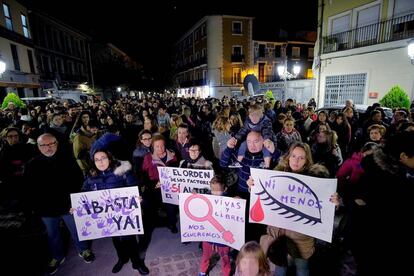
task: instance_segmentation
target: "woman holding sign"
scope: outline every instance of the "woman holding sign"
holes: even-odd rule
[[[160,134],[153,135],[152,144],[152,152],[147,154],[144,158],[142,167],[145,189],[143,196],[152,206],[149,207],[152,214],[149,216],[154,220],[157,216],[157,210],[161,201],[161,192],[160,190],[161,186],[158,171],[158,167],[177,167],[178,163],[174,153],[166,149],[166,139]],[[176,218],[177,210],[177,206],[168,203],[164,203],[166,209],[168,221],[168,227],[172,233],[177,233],[178,231],[176,224],[177,220]]]
[[[275,275],[282,276],[286,275],[287,271],[288,259],[292,260],[296,267],[296,276],[304,276],[309,275],[309,266],[308,261],[315,251],[314,242],[314,238],[294,231],[280,228],[273,226],[267,226],[267,234],[262,236],[260,240],[260,243],[266,255],[269,248],[275,241],[281,245],[276,250],[275,254],[278,257],[272,256],[276,265]],[[322,166],[318,165],[318,172],[312,173],[313,161],[310,148],[306,143],[297,142],[292,144],[287,154],[284,155],[275,169],[281,171],[303,174],[318,174],[319,177],[329,177],[329,172]],[[254,185],[254,180],[250,177],[247,183],[250,187]],[[336,194],[330,198],[337,204],[339,202]],[[287,249],[287,257],[283,252]],[[324,170],[320,170],[321,166]]]
[[[89,177],[85,180],[82,191],[92,191],[117,188],[136,185],[136,179],[132,170],[131,171],[132,165],[127,161],[121,161],[119,162],[114,159],[111,153],[103,150],[97,150],[93,155],[93,166],[90,171]],[[116,250],[118,258],[118,262],[113,267],[112,272],[116,273],[120,271],[125,263],[126,263],[131,259],[133,269],[138,270],[143,275],[149,274],[149,271],[144,262],[144,257],[140,257],[146,253],[140,254],[143,250],[145,252],[150,240],[144,235],[142,240],[140,240],[140,245],[138,245],[135,235],[130,236],[122,236],[112,237],[113,244]],[[111,196],[109,194],[107,199],[104,200],[110,200]]]

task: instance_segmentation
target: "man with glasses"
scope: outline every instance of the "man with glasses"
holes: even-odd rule
[[[69,212],[71,206],[70,195],[72,193],[80,192],[83,182],[83,174],[70,153],[58,149],[59,144],[55,136],[49,133],[44,133],[37,140],[38,147],[41,154],[37,156],[28,163],[26,168],[25,175],[30,182],[37,185],[29,185],[30,203],[33,209],[41,218],[46,228],[48,237],[48,242],[52,258],[47,269],[49,274],[54,274],[65,259],[63,242],[59,227],[61,218],[67,227],[75,244],[77,250],[86,263],[90,263],[96,258],[89,248],[88,242],[84,241],[79,241],[73,216]]]

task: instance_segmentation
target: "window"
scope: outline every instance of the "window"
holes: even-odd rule
[[[348,37],[347,33],[343,33],[349,31],[350,27],[350,14],[348,14],[341,17],[336,18],[332,19],[331,24],[331,35],[335,35],[337,43],[342,44],[344,44],[348,43]]]
[[[258,57],[265,57],[265,45],[263,44],[259,44],[258,53]]]
[[[50,66],[49,57],[45,56],[41,56],[42,67],[43,69],[43,73],[48,74],[50,74],[51,70]]]
[[[394,0],[394,10],[393,15],[394,13],[394,18],[397,17],[403,16],[403,15],[414,12],[414,8],[413,1],[411,0]]]
[[[238,84],[242,83],[241,78],[241,68],[233,68],[233,73],[232,84]]]
[[[356,42],[368,41],[376,39],[378,30],[378,24],[374,24],[379,22],[380,4],[358,11],[357,16],[357,28],[356,38]]]
[[[207,52],[206,48],[203,48],[201,54],[202,57],[205,57],[206,55],[206,50]]]
[[[233,21],[232,24],[232,33],[235,34],[242,34],[242,22],[240,21]]]
[[[12,56],[14,64],[14,66],[15,70],[20,71],[20,65],[18,55],[17,46],[13,44],[10,44],[11,48]]]
[[[10,30],[13,30],[12,20],[10,11],[10,7],[7,4],[3,3],[3,10],[5,17],[6,24],[6,28]]]
[[[346,99],[353,99],[355,104],[364,104],[364,98],[366,87],[366,79],[367,75],[365,72],[360,74],[339,75],[331,76],[327,76],[325,86],[325,106],[331,106],[345,104]]]
[[[199,29],[197,29],[194,34],[194,39],[197,41],[199,38],[200,37],[200,33]]]
[[[314,48],[308,48],[308,59],[313,59],[314,57]]]
[[[56,59],[57,67],[58,74],[59,73],[61,74],[64,73],[64,69],[63,62],[61,59]]]
[[[206,26],[204,23],[201,27],[201,37],[205,37],[207,35],[206,30]]]
[[[300,47],[292,47],[292,58],[300,58]]]
[[[30,72],[34,74],[35,72],[34,64],[33,59],[33,55],[32,51],[28,49],[27,51],[28,57],[29,62]]]
[[[26,38],[30,38],[29,30],[28,28],[27,19],[25,15],[21,14],[22,25],[23,29],[23,33]]]
[[[232,53],[233,55],[237,56],[241,56],[242,54],[242,46],[233,46]]]
[[[281,46],[280,45],[276,45],[275,48],[275,56],[276,58],[281,57]]]

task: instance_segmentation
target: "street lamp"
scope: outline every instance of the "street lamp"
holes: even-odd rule
[[[414,66],[414,39],[412,39],[408,42],[408,47],[407,47],[409,58],[410,56],[411,62]]]
[[[287,71],[287,57],[285,60],[285,65],[280,65],[277,67],[277,71],[280,78],[284,80],[284,87],[282,95],[282,99],[284,102],[285,94],[285,93],[287,89],[287,79],[289,79],[296,78],[298,74],[299,74],[301,69],[300,65],[296,64],[293,67],[293,74]]]
[[[117,92],[121,92],[121,87],[118,87],[117,90]]]

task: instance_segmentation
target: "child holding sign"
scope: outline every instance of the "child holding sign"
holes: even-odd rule
[[[222,275],[226,276],[230,275],[231,267],[229,255],[230,247],[221,244],[206,242],[202,242],[202,246],[203,250],[202,259],[200,265],[200,271],[199,276],[203,276],[206,275],[207,270],[209,266],[209,262],[212,255],[216,252],[220,255],[222,262]],[[211,179],[210,183],[211,193],[212,195],[221,196],[225,195],[226,189],[225,185],[220,176],[216,175]]]

